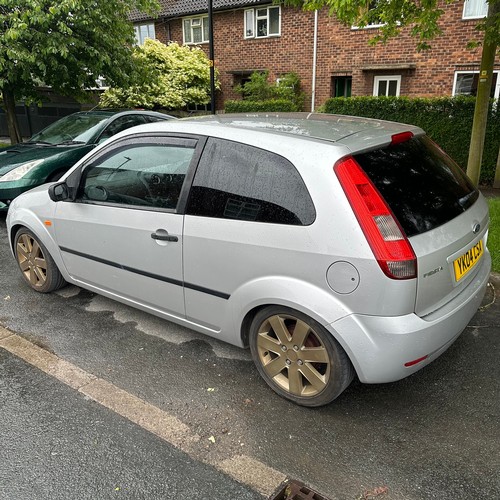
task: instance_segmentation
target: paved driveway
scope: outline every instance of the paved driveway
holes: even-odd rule
[[[441,358],[418,373],[398,383],[368,386],[355,381],[335,403],[320,409],[300,408],[278,397],[265,386],[251,363],[248,352],[236,349],[75,287],[68,287],[50,295],[37,294],[24,285],[7,248],[4,215],[0,219],[0,325],[41,348],[55,359],[62,360],[120,391],[186,426],[186,433],[197,438],[195,445],[183,449],[188,459],[213,465],[214,474],[221,469],[251,485],[264,481],[267,473],[283,474],[303,481],[331,498],[346,499],[373,498],[376,493],[383,499],[467,499],[500,498],[500,281],[496,280],[496,301],[493,287],[489,288],[482,307],[459,339]],[[26,370],[25,364],[0,348],[0,362],[9,364],[0,374],[10,395],[31,394],[33,383],[46,387],[44,398],[58,400],[61,387],[47,385],[46,375],[36,371],[19,383],[13,383],[17,364]],[[156,448],[162,437],[140,428],[142,420],[126,425],[138,428],[134,443],[140,457],[151,450],[166,461],[178,459]],[[4,420],[5,405],[0,404],[1,427],[0,448],[19,430],[12,419]],[[109,404],[100,420],[113,436],[118,426],[113,416],[117,410]],[[77,416],[92,410],[95,400],[81,397],[71,411]],[[122,465],[133,469],[143,467],[124,448]],[[40,469],[43,480],[57,482],[58,468]],[[74,474],[79,475],[78,446],[73,446]],[[3,485],[18,480],[5,473],[0,475]],[[241,477],[243,468],[255,471],[256,478]],[[214,492],[214,498],[234,498],[234,492],[228,490],[226,496]],[[165,476],[150,474],[148,481],[165,481]],[[33,454],[33,467],[39,467],[42,456]],[[235,461],[237,471],[218,466]],[[30,417],[25,415],[20,425],[31,428]],[[75,389],[64,387],[65,398],[70,398]],[[91,427],[82,426],[83,437],[92,432]],[[49,415],[45,420],[48,434],[52,432]],[[72,443],[79,436],[70,433],[66,439]],[[86,497],[92,497],[92,485],[87,485]],[[178,468],[171,464],[172,478]]]

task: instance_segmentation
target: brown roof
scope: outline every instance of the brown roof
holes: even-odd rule
[[[208,11],[208,0],[160,0],[160,10],[157,17],[164,18],[169,18],[194,14],[203,13]],[[214,11],[221,10],[226,10],[254,5],[265,3],[271,3],[271,0],[235,0],[231,1],[225,0],[213,0],[213,7]],[[130,14],[129,19],[134,22],[152,19],[151,15],[145,14],[133,8]]]

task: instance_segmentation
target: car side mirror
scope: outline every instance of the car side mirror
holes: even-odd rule
[[[65,182],[60,182],[50,186],[48,192],[50,199],[55,202],[68,200],[70,196],[68,187]]]

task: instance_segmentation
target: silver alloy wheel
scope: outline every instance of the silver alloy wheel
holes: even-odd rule
[[[331,363],[327,349],[320,337],[309,324],[293,316],[280,314],[271,316],[260,325],[257,336],[257,349],[259,360],[264,371],[277,385],[290,394],[301,397],[315,397],[324,390],[330,377]]]
[[[31,235],[24,233],[18,239],[16,247],[16,255],[19,266],[27,281],[35,288],[41,288],[46,284],[47,278],[47,262],[45,256],[41,247],[35,239]]]

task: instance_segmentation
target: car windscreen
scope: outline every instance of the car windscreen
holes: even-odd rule
[[[102,122],[108,120],[109,116],[98,114],[73,114],[59,120],[32,137],[29,142],[34,143],[39,142],[54,145],[58,144],[87,143],[100,130]]]
[[[464,212],[477,200],[479,193],[459,167],[426,136],[421,136],[405,142],[353,156],[367,174],[385,199],[408,237],[423,233],[444,224]]]

